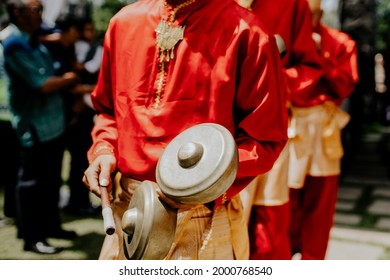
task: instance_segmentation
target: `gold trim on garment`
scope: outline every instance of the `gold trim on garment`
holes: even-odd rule
[[[193,4],[197,0],[188,0],[172,9],[168,22],[164,20],[161,20],[155,30],[156,34],[156,41],[157,49],[159,60],[159,69],[160,71],[158,75],[157,88],[155,96],[155,103],[154,107],[158,108],[160,103],[162,92],[163,92],[166,63],[175,58],[174,57],[174,49],[178,42],[184,39],[184,34],[185,26],[173,26],[175,19],[176,14],[180,9]],[[166,9],[170,6],[163,0],[163,4]]]

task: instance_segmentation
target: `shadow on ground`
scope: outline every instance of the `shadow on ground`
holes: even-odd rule
[[[79,236],[73,240],[51,239],[48,240],[50,244],[64,248],[63,252],[53,255],[43,255],[30,252],[25,252],[23,249],[23,241],[17,238],[17,231],[13,221],[13,219],[4,217],[0,211],[0,238],[1,242],[0,253],[0,259],[5,260],[89,260],[95,260],[98,258],[101,246],[104,239],[103,221],[100,216],[96,217],[81,218],[62,214],[63,228],[69,230],[74,230]],[[0,199],[2,199],[1,194]]]

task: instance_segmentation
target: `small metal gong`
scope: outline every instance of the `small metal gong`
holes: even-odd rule
[[[122,223],[124,250],[126,258],[132,260],[156,260],[163,259],[168,253],[173,241],[176,227],[177,211],[169,207],[158,198],[157,194],[152,182],[148,181],[143,181],[140,186],[136,189],[130,202],[127,210],[122,217]]]
[[[204,123],[192,127],[184,131],[177,136],[168,144],[158,162],[156,170],[156,178],[159,187],[164,194],[178,202],[190,204],[203,204],[214,200],[220,196],[230,187],[234,180],[237,172],[238,158],[236,144],[234,139],[230,132],[224,127],[220,125],[212,123]]]

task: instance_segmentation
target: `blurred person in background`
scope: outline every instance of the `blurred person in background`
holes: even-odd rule
[[[67,135],[67,146],[71,156],[71,168],[68,181],[71,191],[68,205],[63,209],[68,213],[80,216],[94,215],[101,212],[99,207],[92,205],[89,196],[89,192],[81,180],[85,170],[89,165],[87,157],[88,150],[92,144],[92,138],[91,133],[94,123],[95,112],[90,99],[90,92],[88,91],[82,95],[78,95],[76,100],[74,101],[75,117],[74,121],[69,125]],[[77,71],[84,86],[92,90],[96,85],[101,64],[103,48],[101,43],[97,40],[97,36],[94,23],[92,19],[87,19],[79,21],[79,38],[75,43],[75,51],[77,62]]]
[[[0,110],[0,132],[2,145],[7,148],[2,151],[2,159],[0,162],[0,188],[4,188],[4,205],[3,212],[6,217],[14,218],[16,214],[15,197],[15,190],[18,170],[19,148],[17,137],[11,123],[11,115],[7,93],[6,80],[4,70],[4,66],[3,47],[2,42],[9,34],[9,28],[5,26],[0,32]]]
[[[42,41],[48,49],[53,59],[55,74],[60,76],[67,72],[73,71],[77,73],[80,78],[80,82],[75,87],[62,89],[65,100],[67,126],[66,129],[65,146],[70,155],[70,173],[67,181],[70,191],[69,199],[63,209],[65,213],[78,216],[86,216],[93,215],[98,213],[97,208],[93,207],[90,201],[89,193],[82,182],[83,173],[88,166],[87,151],[92,143],[91,132],[93,125],[94,110],[89,106],[89,95],[95,85],[96,81],[92,81],[92,76],[86,69],[93,70],[95,77],[99,69],[99,65],[87,66],[77,60],[75,44],[78,42],[82,34],[79,31],[81,20],[76,18],[69,14],[63,14],[56,20],[56,24],[52,33],[41,37]]]
[[[290,237],[292,252],[301,254],[301,259],[310,259],[321,260],[325,258],[336,205],[340,171],[341,159],[343,155],[343,149],[341,139],[341,132],[350,119],[348,114],[339,108],[341,102],[352,93],[358,81],[357,54],[356,43],[346,34],[322,24],[321,20],[323,13],[321,6],[321,0],[308,0],[312,15],[313,31],[312,36],[321,59],[323,74],[320,80],[316,82],[313,92],[317,97],[315,106],[307,108],[298,108],[293,111],[293,120],[298,137],[296,141],[305,147],[305,152],[299,154],[297,149],[291,149],[290,155],[289,172],[290,200],[291,210]]]
[[[268,31],[276,36],[280,52],[283,68],[284,78],[287,82],[287,98],[288,102],[284,108],[289,111],[290,119],[295,107],[311,107],[317,103],[317,96],[312,90],[322,74],[319,56],[311,36],[312,32],[311,14],[306,0],[237,0],[240,5],[251,10],[263,23]],[[249,220],[249,231],[251,250],[251,259],[291,259],[291,250],[288,232],[290,220],[290,212],[288,178],[289,158],[291,138],[268,174],[258,176],[241,194],[245,194],[244,205],[247,209]],[[289,138],[294,137],[289,129]]]
[[[52,59],[47,49],[38,39],[42,21],[41,17],[43,8],[39,0],[10,0],[5,4],[10,21],[11,34],[3,41],[4,47],[4,55],[5,71],[8,83],[8,91],[12,116],[11,121],[19,140],[21,148],[20,166],[16,191],[17,218],[18,236],[24,240],[24,250],[44,254],[56,254],[63,248],[52,246],[46,241],[49,237],[71,239],[78,237],[74,231],[67,231],[62,228],[59,210],[59,190],[62,184],[61,172],[64,149],[65,117],[64,100],[60,90],[74,86],[80,80],[74,72],[68,72],[59,77],[55,75]]]
[[[81,64],[79,70],[81,72],[82,82],[86,84],[96,85],[100,68],[101,66],[103,54],[103,47],[101,43],[98,39],[94,21],[89,18],[80,22],[79,31],[80,36],[75,45],[75,51],[78,63]]]

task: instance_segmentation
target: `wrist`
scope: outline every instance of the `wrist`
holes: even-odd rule
[[[90,163],[95,160],[98,156],[105,155],[111,155],[115,157],[115,155],[114,148],[110,145],[106,144],[103,144],[96,146],[92,153],[92,157],[91,158],[89,161]]]

